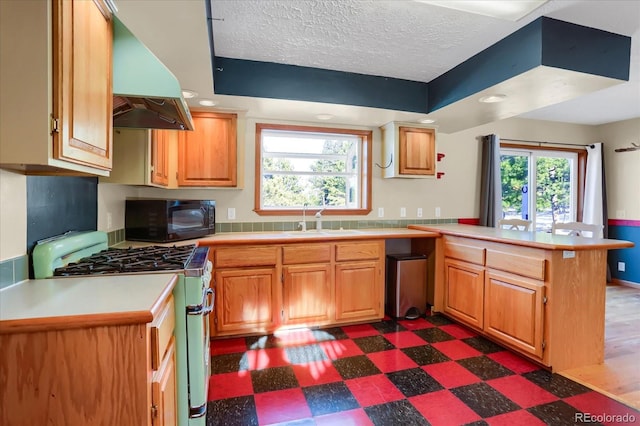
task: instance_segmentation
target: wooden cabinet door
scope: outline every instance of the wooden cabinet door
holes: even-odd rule
[[[336,264],[335,273],[336,320],[340,321],[353,320],[379,319],[383,317],[384,291],[382,285],[382,267],[380,261],[368,261],[366,262],[357,262]]]
[[[58,119],[57,130],[53,137],[53,157],[59,159],[110,171],[112,164],[112,24],[110,13],[101,1],[71,1],[55,0],[53,11],[54,20],[53,25],[54,40],[53,55],[53,116]]]
[[[152,426],[177,426],[176,381],[175,341],[173,338],[172,338],[160,368],[154,376],[152,384]]]
[[[151,175],[150,179],[151,183],[164,186],[168,186],[169,182],[169,141],[170,135],[167,130],[153,130],[151,137]]]
[[[258,332],[271,331],[275,327],[280,307],[276,285],[276,268],[261,268],[259,269],[237,269],[219,270],[215,273],[216,305],[216,335],[231,334],[238,332]]]
[[[331,320],[332,314],[331,309],[332,303],[331,264],[315,264],[313,265],[295,265],[283,267],[284,287],[284,294],[283,307],[284,315],[283,320],[285,324],[302,324],[315,325],[326,324]]]
[[[435,137],[435,129],[424,128],[399,127],[399,174],[404,175],[435,175],[436,168]]]
[[[484,328],[487,334],[496,338],[511,346],[541,358],[543,353],[544,282],[488,270],[486,274],[485,297]]]
[[[484,281],[484,267],[445,258],[445,268],[444,311],[464,323],[479,329],[483,329]]]
[[[237,149],[236,136],[237,118],[235,114],[227,114],[207,112],[193,112],[194,131],[180,131],[178,142],[178,186],[204,186],[235,187],[237,183]]]

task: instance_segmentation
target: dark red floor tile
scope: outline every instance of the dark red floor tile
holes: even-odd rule
[[[440,351],[453,360],[457,360],[481,355],[483,354],[470,346],[459,340],[451,340],[448,341],[432,343],[432,346]]]
[[[345,383],[360,405],[360,406],[365,407],[403,399],[405,397],[384,374],[365,377],[347,380]]]
[[[491,426],[514,426],[518,425],[527,426],[544,426],[547,424],[538,418],[525,410],[519,410],[508,413],[499,415],[485,419],[485,421]]]
[[[368,358],[376,365],[381,372],[386,373],[406,369],[417,367],[416,363],[399,349],[394,349],[392,350],[382,351],[368,354]]]
[[[370,324],[360,324],[357,325],[342,327],[343,330],[347,335],[351,339],[355,338],[373,336],[378,335],[381,333]]]
[[[419,318],[415,320],[400,320],[397,322],[408,330],[416,330],[434,327],[436,326],[433,323],[429,322],[423,318]]]
[[[444,325],[439,327],[439,328],[458,339],[462,339],[477,336],[477,333],[473,332],[468,328],[461,326],[457,324],[450,324]]]
[[[448,390],[443,390],[408,398],[411,403],[429,422],[433,426],[440,426],[461,425],[481,420],[480,416],[468,407]]]
[[[481,379],[454,361],[440,363],[427,365],[422,367],[424,370],[446,388],[453,388],[479,382],[482,380]]]
[[[359,355],[363,354],[363,351],[357,346],[353,340],[348,340],[338,340],[322,342],[319,344],[322,348],[326,354],[329,359],[333,360],[348,357]]]
[[[541,367],[529,361],[524,358],[509,351],[503,351],[487,354],[486,356],[501,364],[507,368],[513,371],[518,374],[521,374],[541,369]]]
[[[253,394],[253,390],[250,373],[247,371],[240,371],[240,372],[217,374],[210,377],[209,384],[208,399],[209,401]]]
[[[292,367],[301,387],[305,387],[319,384],[332,383],[330,382],[342,381],[342,378],[337,370],[336,370],[331,361],[317,361],[305,364],[293,365]]]
[[[524,408],[528,408],[533,406],[552,402],[558,399],[556,396],[536,385],[519,375],[513,375],[492,380],[485,382],[519,405]]]
[[[318,426],[373,426],[373,424],[363,409],[355,409],[314,417],[315,423]]]
[[[245,353],[245,357],[248,369],[251,370],[264,370],[263,369],[289,365],[289,362],[286,356],[284,348],[270,348],[268,349],[262,349],[250,350]]]
[[[636,410],[594,391],[564,399],[565,402],[583,412],[596,416],[605,414],[611,417],[598,419],[597,421],[606,425],[633,424],[640,425],[640,411]],[[635,420],[630,422],[632,415]],[[621,416],[619,419],[613,416]],[[626,421],[621,421],[624,419],[630,419]]]
[[[229,339],[225,339],[213,340],[210,345],[211,355],[216,355],[232,353],[240,352],[244,352],[248,349],[244,338],[231,338]]]
[[[260,423],[264,425],[278,423],[287,422],[311,417],[311,412],[306,402],[306,400],[300,388],[294,388],[284,390],[261,393],[254,396],[257,415]]]
[[[391,333],[385,334],[384,337],[397,348],[406,348],[408,347],[424,345],[425,343],[424,339],[421,338],[411,331],[401,331],[403,332]]]

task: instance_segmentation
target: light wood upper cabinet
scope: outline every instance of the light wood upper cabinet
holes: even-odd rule
[[[436,129],[431,127],[422,127],[416,124],[392,122],[381,127],[383,142],[383,177],[388,178],[398,177],[411,178],[419,178],[436,177],[436,164],[437,160],[436,151]]]
[[[165,186],[169,186],[169,155],[170,143],[169,141],[172,135],[172,131],[153,130],[151,136],[151,170],[150,183]]]
[[[435,176],[435,165],[435,131],[431,129],[404,127],[399,127],[399,174],[404,175],[418,175]]]
[[[178,186],[198,186],[235,187],[237,183],[237,116],[233,114],[228,114],[208,112],[193,112],[194,130],[190,132],[181,132],[178,141]]]
[[[102,0],[72,1],[55,0],[32,2],[0,2],[0,65],[3,77],[0,81],[2,125],[0,129],[0,163],[3,167],[22,171],[28,174],[89,174],[107,176],[112,164],[112,22],[110,13]]]

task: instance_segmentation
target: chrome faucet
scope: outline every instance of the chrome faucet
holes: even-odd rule
[[[316,230],[318,231],[322,230],[322,216],[321,214],[323,210],[324,212],[324,208],[322,208],[322,209],[315,213],[316,225]]]
[[[306,232],[306,211],[307,205],[305,202],[303,205],[303,217],[301,222],[299,222],[299,227],[301,231],[302,232]]]

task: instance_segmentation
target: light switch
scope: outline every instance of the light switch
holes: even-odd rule
[[[227,219],[230,220],[235,220],[236,216],[236,213],[235,208],[231,207],[230,206],[227,210]]]
[[[405,207],[401,207],[400,210],[400,217],[406,217],[406,209]]]
[[[384,217],[384,209],[383,207],[379,207],[378,210],[378,217],[380,218]]]

